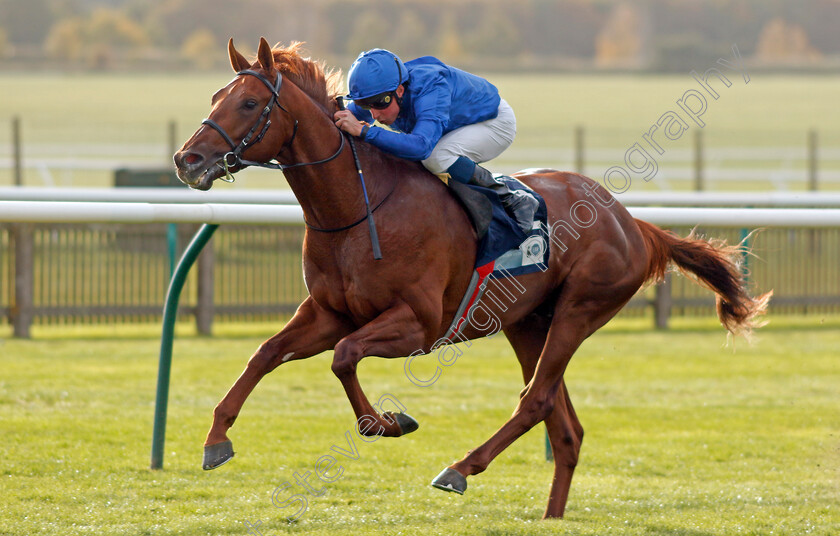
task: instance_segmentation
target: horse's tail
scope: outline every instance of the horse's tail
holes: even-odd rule
[[[695,238],[692,232],[687,238],[681,238],[673,233],[662,230],[647,222],[637,219],[636,222],[644,238],[649,257],[649,262],[645,280],[662,280],[669,265],[672,260],[683,273],[694,275],[700,284],[715,292],[718,317],[723,325],[730,333],[748,335],[752,329],[764,325],[758,319],[765,311],[773,291],[752,298],[748,293],[738,261],[747,250],[743,245],[731,246],[720,240],[706,240]]]

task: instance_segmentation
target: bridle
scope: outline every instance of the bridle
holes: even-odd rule
[[[278,170],[285,170],[305,166],[324,164],[338,158],[345,146],[345,135],[339,128],[340,146],[334,154],[324,159],[312,162],[300,162],[292,164],[282,164],[278,162],[261,162],[244,160],[241,153],[250,146],[260,142],[271,125],[270,115],[275,105],[294,120],[293,132],[291,138],[283,144],[278,153],[292,144],[297,134],[299,122],[291,113],[278,102],[283,76],[277,71],[274,83],[257,71],[251,70],[241,70],[236,76],[248,75],[256,77],[271,91],[272,96],[259,117],[241,142],[237,145],[220,125],[208,118],[202,121],[202,125],[206,125],[218,132],[231,148],[216,165],[223,167],[226,181],[231,182],[235,181],[229,168],[255,166]],[[306,221],[306,225],[313,230],[321,232],[337,232],[347,230],[367,220],[369,224],[372,245],[375,259],[382,259],[372,213],[386,201],[393,191],[386,196],[375,208],[371,210],[362,172],[352,139],[350,143],[363,190],[366,209],[366,215],[352,224],[334,229],[325,229],[312,226]],[[262,123],[263,125],[253,142],[251,140]]]
[[[243,70],[238,72],[236,76],[248,75],[256,77],[271,91],[272,96],[255,123],[241,142],[237,145],[220,125],[208,118],[202,121],[202,125],[206,125],[217,131],[232,149],[222,157],[221,162],[216,164],[225,169],[226,181],[233,183],[234,179],[229,168],[255,166],[278,170],[284,170],[304,166],[324,164],[338,157],[345,147],[345,136],[341,134],[341,141],[338,150],[328,158],[312,162],[302,162],[291,164],[282,164],[278,162],[259,162],[242,159],[242,152],[250,146],[260,143],[271,124],[270,115],[275,105],[294,119],[293,132],[291,138],[285,142],[278,153],[289,146],[294,142],[298,129],[298,121],[291,112],[277,102],[283,79],[281,74],[277,71],[274,83],[257,71],[251,70]],[[265,121],[255,140],[251,141],[263,121]]]

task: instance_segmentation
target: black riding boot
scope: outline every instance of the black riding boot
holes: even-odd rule
[[[526,190],[511,190],[506,183],[495,178],[490,171],[476,164],[470,183],[493,190],[499,197],[504,207],[515,220],[525,234],[530,233],[533,225],[535,214],[539,207],[539,201]]]
[[[452,179],[465,184],[472,184],[493,190],[499,197],[505,209],[515,220],[525,234],[531,233],[535,214],[539,206],[538,200],[526,190],[511,190],[504,182],[493,177],[492,173],[465,156],[459,156],[453,164],[446,171]]]

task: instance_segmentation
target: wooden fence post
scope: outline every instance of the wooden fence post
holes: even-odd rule
[[[705,188],[704,180],[703,157],[704,159],[703,150],[703,143],[702,130],[696,130],[694,138],[694,150],[695,154],[694,163],[694,186],[695,191],[703,191]]]
[[[14,285],[15,291],[14,304],[11,310],[13,329],[13,336],[17,338],[30,338],[30,328],[33,317],[34,270],[33,237],[32,226],[28,224],[12,224],[12,235],[14,243],[15,258],[14,269]]]
[[[818,134],[816,129],[811,129],[808,133],[808,176],[809,190],[814,191],[818,191]]]
[[[808,187],[810,191],[818,191],[818,134],[816,129],[811,128],[808,133],[807,147],[808,157]],[[813,256],[818,252],[819,244],[817,233],[814,229],[808,231],[809,241],[809,253]]]
[[[15,186],[23,186],[23,170],[22,157],[20,117],[16,116],[12,120],[12,141],[13,149],[14,171],[14,182]]]
[[[215,256],[212,238],[207,245],[202,251],[197,260],[197,296],[195,317],[196,321],[197,332],[202,335],[211,335],[214,315],[214,276]]]
[[[672,302],[671,289],[672,291],[672,274],[666,273],[663,281],[655,287],[654,309],[655,317],[655,327],[658,329],[668,329],[668,324],[671,312]]]
[[[583,174],[585,165],[584,158],[584,128],[582,125],[578,125],[575,130],[575,171],[578,173]]]
[[[168,124],[168,146],[169,154],[166,162],[170,165],[172,165],[172,161],[171,158],[177,150],[177,125],[175,120],[170,120]]]

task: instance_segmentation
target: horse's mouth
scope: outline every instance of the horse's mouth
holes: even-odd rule
[[[213,181],[224,175],[224,170],[220,165],[216,164],[210,168],[200,177],[198,182],[194,185],[190,185],[190,187],[196,189],[204,191],[208,190],[211,188]]]
[[[220,159],[201,173],[197,177],[188,170],[177,169],[178,178],[192,189],[206,191],[210,189],[214,181],[225,175],[225,170]]]

